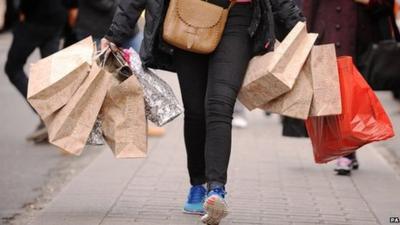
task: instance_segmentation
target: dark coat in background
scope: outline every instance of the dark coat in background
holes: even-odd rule
[[[33,24],[36,24],[44,26],[50,26],[57,27],[62,26],[65,24],[67,17],[67,11],[64,0],[21,0],[19,9],[20,9],[19,13],[23,13],[25,16],[25,22]]]
[[[352,0],[303,0],[303,11],[307,19],[307,23],[309,31],[319,33],[317,44],[335,43],[338,56],[346,55],[353,56],[355,59],[367,50],[371,44],[384,40],[391,39],[394,35],[398,36],[398,30],[394,22],[393,10],[394,0],[371,0],[369,5],[365,5],[357,3]]]
[[[96,39],[102,38],[106,33],[111,23],[118,6],[120,0],[78,0],[78,17],[76,26],[75,31],[79,39],[81,39],[91,35]]]
[[[146,9],[146,22],[144,30],[144,39],[141,46],[140,55],[144,66],[163,70],[175,71],[172,60],[174,49],[162,40],[162,26],[168,5],[169,0],[121,0],[120,4],[111,26],[106,36],[107,39],[119,45],[123,43],[132,36],[136,23],[143,10]],[[280,34],[286,34],[299,21],[304,21],[304,17],[299,9],[292,0],[253,0],[253,19],[249,28],[249,35],[254,39],[254,55],[264,53],[273,49],[275,38],[275,28],[279,28]],[[269,42],[268,48],[264,47]]]
[[[302,0],[294,0],[294,2],[298,5],[301,10],[302,8]]]

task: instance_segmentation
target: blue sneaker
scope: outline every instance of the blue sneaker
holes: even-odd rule
[[[202,215],[205,213],[203,206],[206,196],[207,191],[203,185],[194,185],[196,186],[192,186],[189,192],[188,198],[185,204],[183,209],[184,213]]]
[[[218,225],[222,219],[228,215],[228,207],[225,201],[225,197],[226,191],[222,188],[213,188],[208,194],[204,204],[204,209],[206,213],[201,219],[202,222],[209,225]]]

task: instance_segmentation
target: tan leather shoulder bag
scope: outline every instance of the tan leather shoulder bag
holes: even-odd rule
[[[236,1],[232,1],[227,9],[210,3],[206,1],[198,0],[170,0],[169,5],[164,23],[163,32],[163,39],[168,43],[178,48],[188,51],[201,54],[208,54],[214,51],[219,43],[223,33],[227,19],[229,11]]]

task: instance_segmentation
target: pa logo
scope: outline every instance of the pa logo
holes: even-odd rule
[[[399,223],[400,225],[400,218],[398,217],[390,217],[390,223]]]

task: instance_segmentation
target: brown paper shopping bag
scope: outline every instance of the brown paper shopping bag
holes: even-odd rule
[[[81,41],[48,57],[40,60],[30,66],[29,75],[28,92],[27,97],[29,102],[43,120],[45,119],[50,115],[62,107],[66,104],[88,75],[94,52],[94,44],[92,38],[89,37]]]
[[[311,107],[310,116],[318,116],[337,115],[341,114],[342,110],[341,98],[340,89],[339,78],[336,55],[335,48],[333,44],[314,46],[311,52],[310,59],[311,57],[311,66],[312,82],[314,93],[312,102]]]
[[[294,118],[303,119],[303,120],[307,119],[309,114],[313,95],[312,81],[311,74],[311,58],[309,57],[301,70],[292,90],[282,95],[277,98],[272,100],[260,108],[266,111],[276,113]]]
[[[101,115],[103,134],[107,143],[117,158],[130,158],[145,157],[147,152],[147,121],[145,115],[145,107],[144,103],[143,90],[136,76],[131,76],[118,85],[118,80],[114,79],[112,86],[108,92],[101,110]]]
[[[304,23],[299,22],[292,30],[278,47],[274,51],[261,56],[257,56],[252,59],[249,64],[241,90],[238,97],[241,102],[250,110],[254,109],[265,104],[271,100],[291,90],[296,80],[303,65],[307,58],[316,39],[317,34],[308,34]]]
[[[48,129],[49,137],[49,142],[57,146],[63,150],[75,155],[80,155],[86,144],[87,140],[95,122],[104,100],[112,75],[100,67],[95,63],[93,63],[90,73],[78,89],[69,100],[67,104],[58,111],[47,117],[44,121]]]

